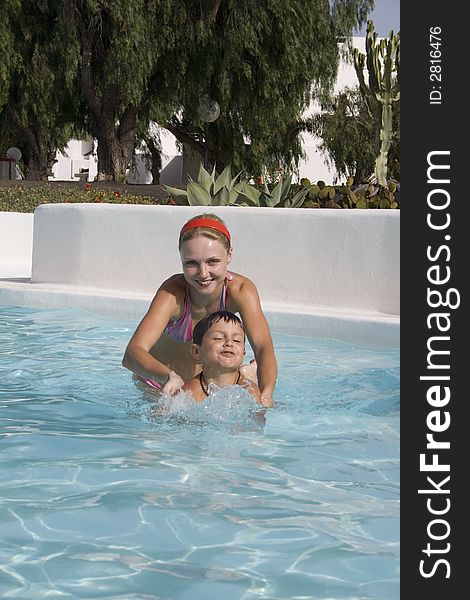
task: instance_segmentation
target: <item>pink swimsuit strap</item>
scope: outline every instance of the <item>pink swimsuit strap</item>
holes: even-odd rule
[[[163,384],[160,383],[155,380],[151,379],[147,379],[140,377],[141,380],[150,387],[151,387],[159,391],[162,391],[163,387]]]
[[[165,334],[178,340],[186,342],[192,340],[192,304],[188,284],[186,284],[183,308],[181,315],[177,320],[171,320],[167,325],[164,331]],[[218,310],[224,310],[226,305],[227,297],[227,283],[233,279],[231,273],[227,272],[226,279],[224,283],[219,303]]]

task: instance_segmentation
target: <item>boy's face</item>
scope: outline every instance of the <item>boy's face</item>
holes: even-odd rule
[[[245,339],[244,332],[238,324],[231,322],[225,322],[222,318],[210,327],[204,335],[202,341],[201,346],[193,345],[193,356],[196,361],[202,364],[203,368],[210,367],[218,367],[222,370],[235,370],[242,364],[245,351]]]

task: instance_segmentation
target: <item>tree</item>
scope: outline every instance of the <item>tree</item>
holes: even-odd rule
[[[322,104],[322,111],[306,121],[305,130],[313,134],[320,140],[319,149],[326,158],[329,165],[335,168],[340,178],[353,176],[355,185],[365,182],[373,175],[376,155],[375,142],[376,131],[360,90],[356,87],[344,89]],[[391,176],[399,180],[400,151],[399,147],[400,115],[398,102],[393,113],[393,123],[391,145],[389,152],[389,168]]]
[[[3,78],[6,85],[0,112],[0,132],[2,138],[10,144],[15,144],[21,149],[26,179],[47,180],[54,162],[57,150],[65,147],[74,130],[73,125],[76,109],[74,98],[75,94],[75,68],[68,68],[73,52],[68,41],[63,39],[61,31],[55,25],[62,9],[61,2],[39,2],[32,0],[24,0],[12,4],[7,20],[3,24],[8,40],[14,53],[10,58],[10,69],[7,77]]]
[[[295,136],[286,144],[293,123],[308,104],[312,94],[333,82],[338,64],[337,40],[351,35],[354,28],[364,21],[373,0],[275,0],[269,3],[260,3],[255,0],[182,0],[177,3],[167,0],[113,0],[66,0],[72,20],[70,35],[76,35],[80,45],[80,74],[83,97],[89,110],[91,133],[98,139],[98,169],[100,178],[123,178],[138,137],[142,139],[151,120],[171,131],[180,142],[189,144],[202,154],[204,146],[204,126],[198,113],[201,97],[208,95],[218,101],[222,108],[222,115],[210,128],[209,155],[219,166],[231,162],[250,171],[259,170],[261,164],[283,160],[290,162],[298,160],[301,150],[300,141]]]
[[[15,41],[13,30],[13,23],[20,10],[19,0],[4,0],[1,7],[2,13],[0,20],[0,55],[2,59],[0,62],[0,111],[7,102],[12,70],[16,69],[20,62],[20,57],[17,51]]]
[[[198,113],[202,86],[196,82],[206,81],[205,92],[222,106],[220,116],[209,128],[209,162],[221,169],[229,162],[249,175],[259,174],[263,166],[269,168],[283,166],[289,168],[297,166],[303,154],[300,136],[302,115],[312,99],[323,95],[330,89],[336,78],[339,59],[338,42],[350,38],[353,30],[363,21],[373,2],[364,1],[284,0],[261,3],[256,0],[244,0],[244,2],[222,2],[211,28],[212,34],[207,45],[191,57],[189,72],[196,75],[197,80],[185,87],[181,113],[165,125],[181,142],[189,144],[202,156],[204,148],[204,126]]]
[[[365,19],[374,0],[270,0],[269,4],[250,0],[5,0],[16,8],[13,46],[20,49],[22,64],[10,81],[9,120],[15,123],[37,163],[36,172],[45,173],[45,156],[61,143],[61,136],[72,112],[74,125],[91,134],[98,142],[98,178],[123,180],[137,143],[143,139],[151,121],[168,128],[181,141],[203,151],[204,127],[198,112],[201,97],[207,95],[218,101],[222,109],[221,117],[211,126],[208,142],[211,161],[221,165],[230,162],[249,173],[257,173],[262,165],[296,163],[302,154],[297,120],[311,99],[334,81],[338,63],[338,41],[348,37]],[[10,112],[21,107],[17,120]],[[39,124],[40,132],[30,130],[33,123]]]
[[[189,57],[195,45],[203,46],[207,37],[207,24],[220,1],[211,3],[182,0],[176,3],[170,0],[65,0],[70,18],[64,25],[79,45],[78,65],[83,99],[87,107],[90,132],[98,141],[98,178],[122,180],[130,163],[139,131],[143,134],[150,122],[150,112],[164,121],[180,108],[181,87],[185,82]]]

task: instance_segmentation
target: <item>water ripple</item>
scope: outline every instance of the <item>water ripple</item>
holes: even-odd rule
[[[273,335],[280,368],[275,409],[263,411],[238,389],[223,389],[205,403],[196,405],[181,397],[166,405],[135,385],[119,361],[136,323],[95,317],[85,311],[0,307],[0,509],[2,549],[0,556],[0,597],[36,600],[41,597],[154,599],[159,598],[256,599],[311,598],[318,600],[396,600],[399,596],[399,438],[398,353],[363,350],[340,342]]]

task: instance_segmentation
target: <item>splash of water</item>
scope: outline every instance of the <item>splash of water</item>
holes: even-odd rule
[[[208,389],[210,395],[202,402],[196,402],[190,393],[182,391],[173,396],[163,394],[150,410],[154,419],[162,420],[173,420],[177,417],[180,422],[202,425],[235,425],[244,429],[248,426],[249,428],[259,430],[264,423],[264,411],[254,400],[248,391],[237,385],[221,388],[210,382]]]

